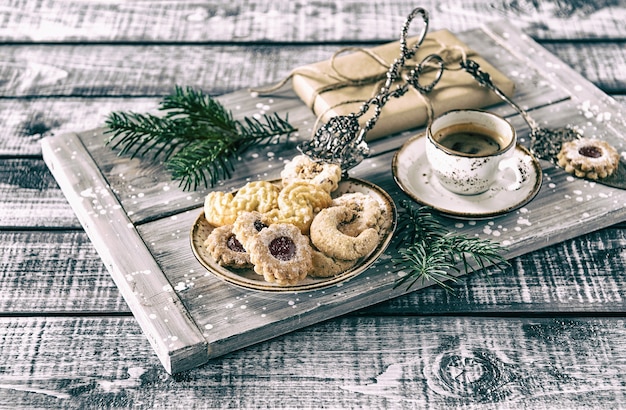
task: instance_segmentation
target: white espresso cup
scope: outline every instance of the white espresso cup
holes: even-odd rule
[[[454,193],[464,195],[476,195],[489,190],[503,172],[514,172],[515,182],[502,188],[510,191],[520,189],[523,179],[518,160],[514,155],[517,141],[516,132],[512,125],[501,117],[489,112],[477,110],[453,110],[435,118],[427,129],[426,154],[432,171],[442,186]]]

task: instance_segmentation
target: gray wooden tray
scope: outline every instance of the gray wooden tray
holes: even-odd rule
[[[145,160],[120,157],[104,144],[103,128],[43,139],[42,155],[168,373],[178,373],[206,363],[213,357],[406,293],[406,288],[392,289],[400,273],[392,263],[397,244],[393,241],[385,254],[365,272],[349,281],[322,290],[284,294],[245,290],[226,283],[206,271],[193,256],[189,238],[191,227],[199,214],[207,191],[185,192],[179,189],[161,165]],[[506,21],[457,35],[516,83],[516,101],[528,109],[537,121],[552,126],[573,125],[586,135],[605,139],[622,151],[625,143],[619,131],[626,125],[617,103]],[[623,221],[626,217],[626,192],[576,179],[543,161],[544,184],[535,199],[520,209],[500,217],[477,221],[462,221],[441,217],[443,222],[459,232],[494,239],[507,246],[509,258]],[[244,90],[223,96],[219,99],[237,115],[252,115],[266,110],[289,114],[289,119],[301,132],[289,143],[247,154],[237,166],[237,176],[215,188],[222,190],[236,189],[250,179],[276,179],[286,160],[296,155],[295,144],[299,139],[307,138],[315,121],[313,114],[290,90],[286,89],[268,97],[257,97]],[[387,191],[398,202],[407,198],[392,180],[391,163],[395,151],[419,129],[375,141],[371,144],[373,155],[352,171],[352,176],[372,182]],[[508,106],[502,104],[489,109],[508,117],[517,129],[522,143],[527,142],[528,128]],[[410,291],[432,284],[421,283]]]

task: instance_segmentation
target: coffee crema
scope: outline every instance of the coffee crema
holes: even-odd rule
[[[500,139],[492,135],[487,129],[471,124],[457,124],[443,129],[437,132],[435,138],[440,144],[448,149],[459,153],[465,155],[482,157],[496,154],[502,147]]]

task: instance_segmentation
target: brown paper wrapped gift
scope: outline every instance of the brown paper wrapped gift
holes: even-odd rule
[[[324,122],[336,115],[346,115],[354,112],[358,112],[363,102],[368,100],[376,94],[384,82],[388,68],[398,56],[400,51],[399,42],[393,42],[365,50],[356,48],[351,54],[337,55],[332,59],[297,68],[292,74],[292,85],[295,92],[314,112]],[[499,97],[489,90],[480,86],[471,76],[459,67],[459,63],[464,56],[470,57],[478,63],[482,69],[490,74],[494,83],[508,96],[512,96],[515,84],[447,30],[441,30],[428,34],[413,59],[407,61],[406,67],[413,68],[429,54],[438,53],[443,57],[447,68],[436,87],[427,96],[435,115],[454,109],[481,108],[500,102]],[[366,135],[369,140],[425,125],[428,115],[426,99],[411,87],[405,95],[399,98],[390,98],[382,110],[375,127]],[[420,78],[420,84],[428,84],[434,77],[434,70],[425,69]],[[360,120],[362,126],[372,115],[374,110],[370,109]],[[416,42],[418,38],[409,38],[409,47]]]

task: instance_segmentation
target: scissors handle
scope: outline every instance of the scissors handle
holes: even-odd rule
[[[408,15],[402,27],[400,40],[401,54],[405,59],[409,59],[413,57],[423,42],[427,34],[429,25],[429,16],[428,11],[420,7],[417,7]],[[423,24],[422,30],[418,38],[418,41],[410,48],[408,47],[407,40],[409,27],[413,21],[419,14],[422,18]]]
[[[442,57],[437,54],[430,54],[423,59],[416,67],[415,69],[411,70],[406,81],[412,86],[420,92],[426,94],[430,92],[435,87],[442,77],[445,67],[445,63]],[[430,83],[424,84],[420,83],[422,72],[428,67],[433,67],[433,62],[436,66],[435,78]]]

